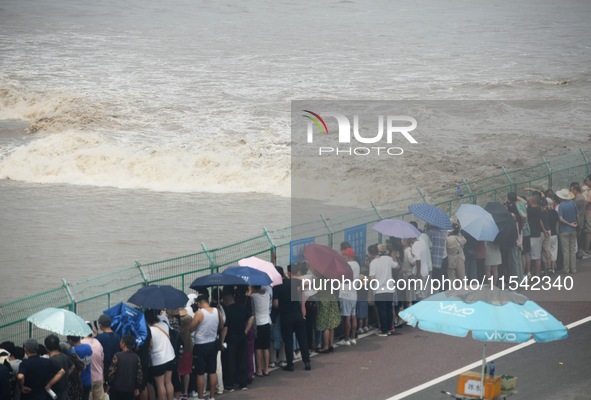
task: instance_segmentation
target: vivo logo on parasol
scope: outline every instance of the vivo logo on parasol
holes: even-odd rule
[[[365,136],[360,133],[358,115],[353,115],[353,128],[351,131],[351,123],[348,117],[342,114],[333,112],[327,113],[323,113],[324,117],[312,111],[306,110],[301,110],[307,114],[302,116],[308,119],[307,130],[307,143],[313,143],[314,139],[314,126],[316,126],[321,133],[329,134],[329,127],[323,118],[329,117],[334,118],[338,125],[338,142],[341,144],[350,144],[353,136],[356,142],[363,144],[376,144],[381,143],[385,132],[386,144],[392,144],[393,140],[394,134],[401,134],[406,140],[412,144],[418,144],[416,140],[409,132],[413,131],[417,127],[417,123],[416,119],[410,116],[390,116],[378,115],[378,127],[377,134]],[[346,155],[367,155],[371,154],[384,155],[401,155],[405,151],[400,147],[387,147],[383,146],[365,147],[319,147],[319,155],[327,154]],[[405,123],[411,123],[407,126]]]
[[[442,302],[440,302],[440,311],[447,314],[453,314],[457,316],[466,316],[471,315],[475,312],[474,308],[466,307],[459,307],[455,304],[445,304]]]
[[[529,320],[545,319],[549,315],[546,311],[542,309],[539,309],[532,312],[526,311],[524,311],[521,313],[523,317]]]
[[[517,341],[517,337],[516,334],[512,333],[503,333],[496,331],[494,332],[484,332],[485,337],[490,341],[496,341],[513,342]]]

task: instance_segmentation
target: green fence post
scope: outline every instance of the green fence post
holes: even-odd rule
[[[552,189],[553,187],[552,174],[552,170],[548,162],[544,156],[543,158],[543,162],[546,167],[548,170],[548,189]]]
[[[135,264],[136,268],[139,270],[143,283],[142,281],[143,286],[147,286],[148,285],[148,281],[142,268],[141,269],[141,265],[136,259]]]
[[[383,219],[381,215],[380,215],[376,206],[374,202],[372,201],[370,201],[370,205],[371,203],[372,208],[377,216],[379,220],[381,220]]]
[[[511,192],[516,191],[516,189],[514,186],[513,180],[512,179],[504,166],[501,166],[503,172],[509,184],[510,190]]]
[[[69,310],[75,313],[76,311],[76,301],[67,282],[64,277],[63,279],[62,277],[62,283],[65,290],[70,300]]]
[[[320,214],[320,216],[328,232],[328,242],[329,242],[328,246],[332,248],[333,246],[333,232],[330,227],[328,223],[328,222],[323,215],[324,214]]]
[[[473,204],[476,204],[476,199],[468,182],[464,177],[462,177],[462,181],[464,185],[471,200],[472,205]]]
[[[589,161],[584,151],[580,148],[579,149],[579,150],[581,154],[582,155],[585,162],[585,175],[588,176],[589,174]]]
[[[216,273],[217,271],[218,273],[218,268],[215,263],[213,258],[207,249],[205,244],[203,243],[201,243],[202,248],[208,259],[210,263],[210,273],[214,273],[214,269]]]
[[[268,230],[264,227],[263,226],[263,230],[267,239],[268,240],[271,247],[270,249],[271,255],[270,253],[271,259],[271,261],[275,266],[276,262],[276,247],[270,235]]]
[[[416,188],[424,203],[427,203],[426,197],[425,196],[419,187]]]

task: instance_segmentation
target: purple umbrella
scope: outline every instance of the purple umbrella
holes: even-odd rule
[[[373,225],[372,229],[373,229],[382,234],[394,237],[403,239],[410,238],[415,238],[420,236],[421,232],[411,224],[406,221],[398,219],[384,219]]]

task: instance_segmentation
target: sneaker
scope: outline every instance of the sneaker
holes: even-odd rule
[[[350,343],[351,345],[355,345],[357,344],[357,340],[355,339],[350,339]]]
[[[276,367],[276,363],[274,362],[270,362],[269,364],[269,368],[274,368]]]
[[[311,370],[311,367],[310,362],[306,362],[304,363],[305,367],[305,371],[306,369],[307,371]]]
[[[222,395],[224,392],[224,390],[223,389],[219,389],[214,392],[218,395]]]
[[[225,389],[224,392],[229,393],[231,393],[235,391],[235,389],[233,388],[229,389]]]
[[[247,386],[244,386],[240,388],[241,391],[245,391],[248,390]]]
[[[294,354],[293,359],[296,360],[301,360],[302,357],[301,356],[299,352],[295,353]]]
[[[351,342],[348,340],[343,339],[343,340],[340,341],[336,343],[337,345],[342,346],[351,346]]]
[[[370,328],[369,330],[369,326],[368,328],[367,326],[363,328],[363,332],[365,333],[369,332]]]
[[[294,370],[294,366],[292,365],[287,365],[281,368],[285,371],[293,372]]]
[[[382,332],[378,332],[376,335],[380,337],[386,337],[389,335],[386,333]]]
[[[364,329],[363,328],[359,328],[357,331],[358,334],[360,334],[364,333]]]
[[[288,365],[286,361],[281,361],[279,365],[282,367],[284,367]]]
[[[193,391],[189,393],[189,397],[193,398],[197,398],[198,397],[198,393],[195,391]]]

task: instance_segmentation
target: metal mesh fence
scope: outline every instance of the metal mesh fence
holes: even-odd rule
[[[69,284],[64,280],[62,286],[28,297],[0,305],[0,340],[21,341],[29,337],[42,337],[48,333],[34,327],[26,321],[27,317],[47,307],[66,308],[75,311],[85,319],[94,320],[106,309],[122,301],[126,301],[139,287],[151,284],[167,284],[186,291],[195,278],[236,265],[240,259],[255,256],[285,266],[290,262],[292,241],[304,238],[335,248],[346,238],[345,232],[349,229],[356,228],[364,232],[367,243],[375,243],[384,239],[371,228],[375,222],[385,218],[415,219],[408,211],[408,205],[425,202],[437,205],[451,217],[462,203],[472,203],[484,206],[490,201],[505,201],[508,191],[523,193],[529,188],[540,190],[551,188],[555,190],[568,187],[573,180],[581,183],[590,171],[591,148],[548,159],[544,159],[538,164],[518,170],[508,170],[502,168],[494,175],[470,182],[463,180],[444,188],[431,191],[422,191],[418,188],[416,195],[377,205],[371,203],[368,207],[337,215],[321,216],[317,220],[297,223],[289,227],[268,231],[264,229],[261,235],[226,246],[209,250],[203,245],[204,251],[171,259],[137,265],[106,274]]]

